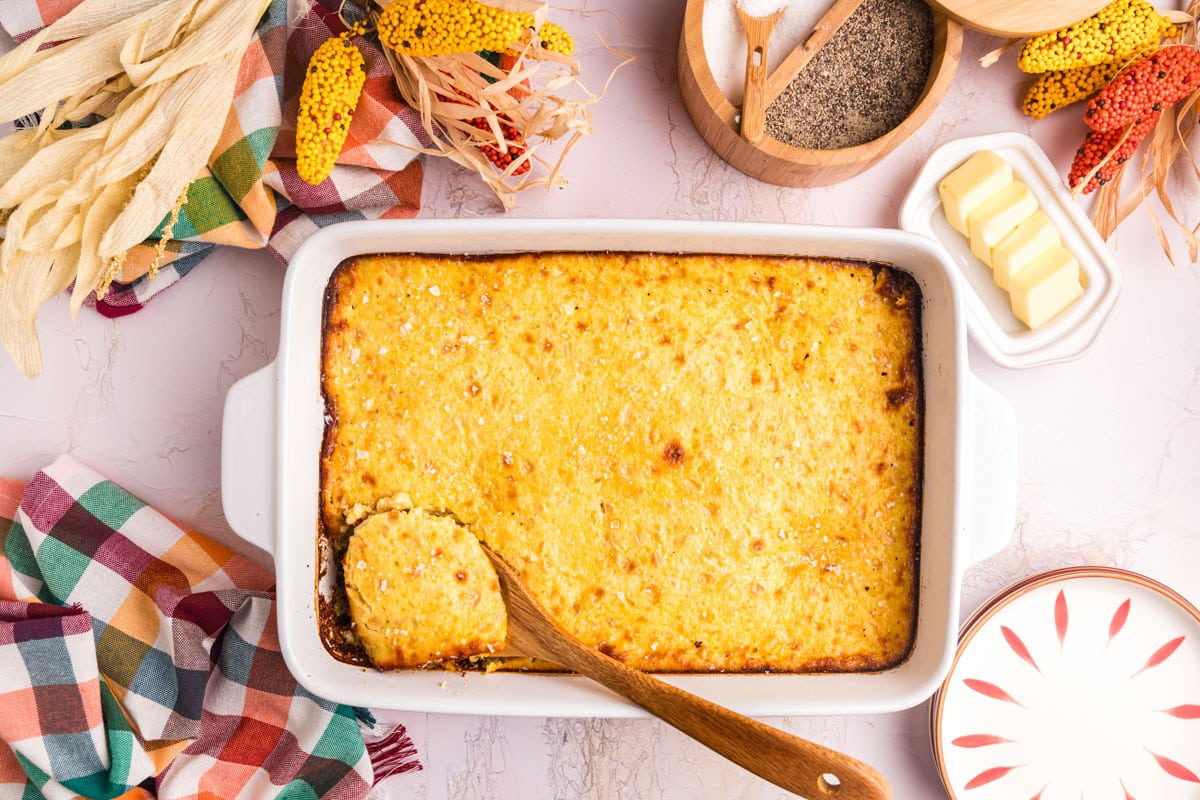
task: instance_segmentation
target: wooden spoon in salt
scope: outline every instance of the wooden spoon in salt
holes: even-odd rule
[[[772,30],[784,12],[788,0],[736,0],[736,10],[745,30],[747,50],[746,70],[740,128],[742,136],[751,143],[758,143],[763,139],[765,124],[767,69],[767,48]]]
[[[591,678],[638,705],[719,754],[776,785],[807,798],[836,798],[840,800],[890,800],[892,793],[887,781],[872,767],[848,755],[789,734],[684,691],[593,650],[560,626],[529,591],[518,572],[481,541],[481,545],[495,568],[508,614],[508,643],[519,653],[552,662]]]

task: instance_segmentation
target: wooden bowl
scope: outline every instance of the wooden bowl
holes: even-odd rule
[[[798,148],[766,135],[758,144],[752,144],[741,136],[737,119],[739,112],[719,88],[708,63],[702,39],[702,19],[704,0],[688,0],[678,52],[679,82],[685,106],[698,132],[724,160],[752,177],[782,186],[807,187],[830,185],[850,178],[876,163],[919,128],[939,105],[952,81],[961,57],[962,29],[960,24],[937,10],[933,10],[934,26],[933,57],[928,78],[916,105],[899,125],[876,139],[853,147],[823,150]],[[768,94],[767,103],[771,103],[776,95]]]

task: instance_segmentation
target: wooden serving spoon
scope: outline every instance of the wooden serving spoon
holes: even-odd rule
[[[590,648],[559,626],[540,605],[519,576],[501,557],[481,542],[497,573],[508,614],[508,644],[525,655],[549,661],[593,679],[635,703],[721,755],[762,778],[810,800],[836,796],[837,800],[890,800],[892,794],[888,783],[874,768],[847,755],[791,735],[682,690],[629,667]]]
[[[785,11],[786,5],[764,17],[751,16],[743,9],[741,2],[736,2],[736,10],[745,30],[747,51],[744,89],[740,128],[743,138],[755,145],[763,139],[765,123],[768,43],[772,30]]]

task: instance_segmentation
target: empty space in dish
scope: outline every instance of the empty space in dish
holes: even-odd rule
[[[1046,156],[1032,140],[1022,134],[1006,133],[950,141],[933,152],[918,175],[901,208],[900,228],[933,238],[943,246],[963,276],[969,331],[989,356],[1006,367],[1021,367],[1067,360],[1083,355],[1092,345],[1119,292],[1120,276],[1113,256],[1083,211],[1077,206]],[[1014,179],[1026,184],[1059,231],[1065,246],[1079,262],[1084,291],[1081,297],[1040,328],[1031,331],[1012,312],[1008,292],[995,285],[991,268],[971,252],[969,240],[950,226],[944,215],[937,187],[943,178],[977,151],[992,150],[1012,166]]]

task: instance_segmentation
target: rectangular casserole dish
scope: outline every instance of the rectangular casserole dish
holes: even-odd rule
[[[395,252],[471,254],[544,250],[686,252],[823,256],[892,264],[913,276],[922,291],[922,349],[926,423],[916,640],[907,661],[878,673],[802,674],[672,675],[666,681],[749,715],[872,713],[908,708],[929,697],[943,678],[954,652],[961,572],[966,565],[1002,549],[1013,529],[1016,486],[1016,426],[1006,402],[967,372],[963,304],[953,268],[934,242],[899,231],[764,224],[626,220],[501,220],[477,221],[389,221],[345,223],[318,232],[294,256],[284,288],[278,360],[236,384],[227,397],[223,432],[222,491],[227,519],[239,535],[275,554],[280,641],[288,665],[305,688],[330,700],[354,705],[433,712],[553,716],[636,716],[645,713],[581,677],[558,674],[461,674],[440,670],[378,672],[334,660],[319,640],[316,598],[319,460],[325,420],[320,378],[322,306],[328,277],[344,259],[361,254]]]

